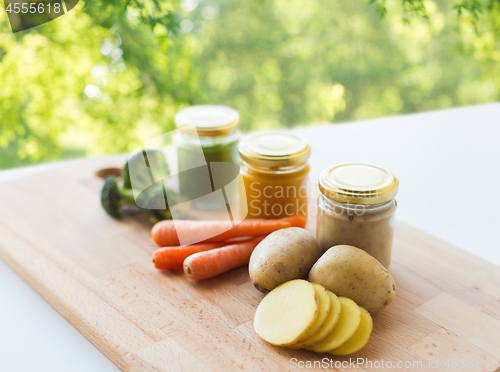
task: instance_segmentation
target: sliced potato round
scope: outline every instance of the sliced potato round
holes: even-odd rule
[[[305,335],[296,343],[287,346],[293,348],[298,348],[302,347],[302,342],[310,337],[314,334],[319,331],[325,322],[329,314],[332,305],[330,297],[322,286],[316,283],[312,283],[315,289],[318,296],[319,302],[318,315],[316,318],[315,322],[311,328],[310,332]]]
[[[340,318],[337,325],[329,335],[321,342],[306,349],[318,352],[328,352],[342,345],[356,332],[361,320],[361,312],[358,305],[352,300],[345,297],[339,297],[341,305],[341,311]]]
[[[286,346],[295,343],[302,337],[310,332],[315,323],[319,311],[319,300],[314,286],[310,283],[304,280],[299,279],[287,282],[277,287],[266,295],[258,306],[255,316],[254,323],[254,327],[257,334],[264,340],[276,346]]]
[[[332,331],[337,324],[339,320],[341,312],[341,304],[337,296],[332,292],[327,290],[326,292],[330,298],[331,304],[330,311],[322,327],[314,334],[304,341],[298,343],[293,346],[295,348],[307,348],[313,346],[317,344],[326,338]]]
[[[316,318],[315,322],[311,328],[310,332],[309,332],[300,339],[299,342],[308,338],[318,331],[323,325],[330,311],[331,305],[331,300],[324,287],[320,285],[315,283],[311,283],[315,289],[319,300],[319,304],[318,315]]]
[[[360,307],[361,315],[361,321],[359,326],[354,335],[350,338],[343,344],[339,347],[329,352],[334,355],[345,355],[353,353],[358,351],[367,344],[371,334],[373,327],[373,322],[371,317],[368,311],[362,307]]]

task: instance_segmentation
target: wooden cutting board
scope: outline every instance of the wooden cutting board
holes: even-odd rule
[[[359,359],[358,370],[383,370],[389,361],[396,370],[458,370],[463,362],[467,371],[496,371],[500,364],[500,268],[402,223],[397,223],[391,270],[398,286],[396,299],[388,308],[374,316],[374,329],[370,343],[364,349],[348,358],[270,346],[258,338],[253,330],[253,315],[263,295],[251,285],[246,266],[211,280],[196,282],[186,279],[181,271],[159,272],[151,264],[151,253],[156,248],[150,236],[148,222],[135,220],[116,221],[106,215],[100,206],[99,194],[102,181],[94,176],[95,171],[104,167],[122,165],[124,156],[114,156],[87,160],[0,185],[0,257],[123,371],[268,371],[309,370],[307,363],[329,362],[327,370],[344,361],[344,370],[356,370],[347,362]]]

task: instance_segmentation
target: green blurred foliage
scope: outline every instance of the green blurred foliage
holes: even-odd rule
[[[219,0],[212,3],[219,7],[218,17],[209,22],[200,23],[198,47],[201,57],[205,63],[203,76],[209,86],[210,96],[216,101],[237,107],[242,113],[243,125],[246,129],[304,125],[327,121],[345,121],[494,101],[498,99],[499,77],[497,63],[497,40],[492,32],[476,32],[472,16],[463,14],[458,18],[455,10],[446,2],[425,2],[427,17],[413,17],[409,23],[404,20],[405,11],[399,1],[385,2],[385,15],[381,18],[374,9],[361,1],[335,2],[328,0],[301,1],[297,0],[276,0],[271,2]],[[199,21],[200,15],[195,13],[192,17]]]
[[[406,0],[359,0],[350,2],[282,0],[184,0],[182,4],[176,1],[136,0],[86,0],[66,15],[33,29],[12,35],[5,12],[0,4],[0,169],[70,157],[130,151],[144,141],[173,128],[173,115],[180,107],[201,103],[224,104],[235,108],[241,113],[241,125],[244,130],[279,128],[354,120],[496,101],[500,93],[500,55],[498,32],[500,21],[498,2],[473,0],[462,2]]]
[[[126,151],[137,146],[141,141],[164,131],[172,126],[172,116],[179,107],[193,103],[197,96],[198,72],[193,70],[191,43],[173,42],[175,27],[159,23],[152,28],[148,22],[149,16],[128,6],[119,17],[114,6],[101,6],[98,2],[95,8],[81,2],[76,8],[64,16],[33,29],[14,34],[10,33],[7,17],[0,17],[0,168],[4,168],[69,157]]]

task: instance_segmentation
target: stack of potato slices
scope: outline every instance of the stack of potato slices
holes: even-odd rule
[[[284,346],[294,348],[301,348],[317,352],[326,352],[336,355],[347,355],[358,351],[367,344],[374,326],[370,314],[363,307],[359,307],[354,301],[345,297],[338,297],[320,285],[299,279],[284,283],[267,294],[258,306],[254,321],[254,327],[257,334],[268,343],[278,346]]]

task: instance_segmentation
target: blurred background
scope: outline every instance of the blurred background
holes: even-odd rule
[[[240,116],[243,131],[310,126],[328,122],[334,123],[498,101],[500,96],[499,2],[495,0],[436,1],[406,0],[360,0],[344,1],[322,0],[185,0],[181,1],[163,0],[87,0],[62,17],[33,29],[12,34],[4,7],[0,3],[0,169],[71,158],[130,151],[144,141],[173,128],[173,115],[179,108],[200,103],[222,104],[238,109]]]

